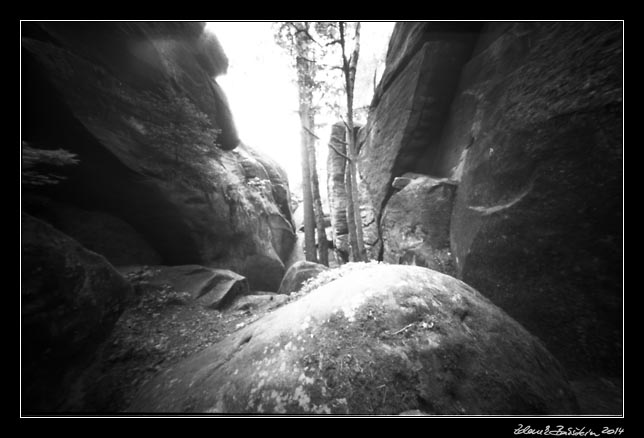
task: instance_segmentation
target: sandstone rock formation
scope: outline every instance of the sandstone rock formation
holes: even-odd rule
[[[226,308],[238,298],[249,293],[249,286],[246,278],[231,271],[222,269],[215,269],[197,265],[184,265],[180,266],[150,266],[145,268],[148,273],[146,280],[149,284],[157,286],[169,286],[174,290],[180,293],[188,293],[195,300],[199,301],[204,307],[221,310]],[[136,267],[130,269],[126,268],[119,269],[121,273],[136,272]]]
[[[446,213],[450,206],[430,199],[409,211],[409,216],[422,218],[426,229],[442,229],[449,222],[449,244],[457,277],[476,288],[542,339],[573,374],[596,373],[620,376],[622,357],[622,126],[622,24],[615,22],[560,22],[496,23],[419,22],[397,24],[390,42],[386,70],[375,94],[367,125],[361,132],[360,169],[363,185],[377,218],[380,238],[397,233],[394,221],[384,221],[406,192],[401,179],[392,187],[394,180],[408,172],[458,182],[451,216],[423,214],[434,209]],[[447,251],[443,238],[437,247],[429,235],[421,243],[433,252]],[[386,259],[400,264],[399,254]],[[384,245],[380,259],[390,252]]]
[[[548,353],[541,342],[476,291],[453,278],[422,267],[365,264],[362,269],[357,269],[278,309],[209,348],[161,372],[141,390],[127,411],[158,413],[183,412],[233,413],[347,414],[394,414],[416,410],[432,414],[575,414],[577,406],[559,363]]]
[[[425,176],[416,176],[412,174],[406,174],[402,177],[397,179],[399,188],[405,179],[408,183],[390,198],[382,214],[381,223],[383,246],[383,261],[390,263],[423,266],[453,275],[455,271],[450,246],[450,222],[456,187],[454,183],[446,179],[435,179]]]
[[[131,296],[132,289],[128,282],[101,256],[85,249],[74,240],[45,223],[23,213],[22,218],[21,336],[22,410],[26,413],[64,411],[75,404],[76,386],[79,376],[88,365],[101,342],[106,339]]]
[[[452,222],[452,247],[457,262],[459,277],[484,293],[547,343],[550,351],[575,372],[591,371],[612,375],[622,374],[622,222],[623,176],[621,31],[619,23],[518,23],[489,28],[489,32],[502,34],[480,48],[464,70],[458,97],[444,135],[444,167],[458,167],[455,158],[468,135],[471,143],[462,165],[462,179],[457,193]]]
[[[232,270],[248,278],[251,289],[277,291],[295,239],[291,216],[287,177],[278,166],[239,141],[225,96],[214,78],[227,69],[227,60],[214,35],[204,32],[203,22],[30,22],[23,25],[23,133],[27,142],[41,148],[64,148],[76,154],[81,163],[66,172],[67,180],[57,185],[39,190],[38,194],[91,212],[100,211],[126,222],[150,245],[166,265],[198,264]]]
[[[45,221],[77,241],[86,248],[103,256],[114,266],[124,266],[140,264],[145,265],[159,265],[162,261],[161,257],[139,232],[126,222],[117,217],[99,210],[89,211],[65,203],[57,202],[43,196],[28,196],[23,199],[23,210],[28,211],[35,216]]]
[[[386,60],[386,69],[375,93],[372,111],[361,136],[364,140],[361,146],[359,165],[361,176],[370,195],[373,208],[380,214],[391,193],[391,183],[396,176],[415,170],[419,157],[431,151],[437,151],[442,126],[445,122],[458,82],[460,70],[467,60],[477,39],[479,23],[471,22],[464,23],[454,22],[432,23],[415,22],[411,23],[400,23],[394,28]]]
[[[346,159],[342,154],[346,155],[346,129],[343,123],[337,123],[332,126],[327,155],[327,190],[329,194],[330,213],[332,236],[332,240],[336,257],[339,262],[345,263],[349,261],[349,256],[351,252],[348,237],[348,229],[346,209],[347,197],[345,181],[346,165]]]

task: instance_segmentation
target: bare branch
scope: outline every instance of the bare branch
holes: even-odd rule
[[[296,26],[293,22],[288,22],[295,30],[295,35],[297,35],[301,33],[305,35],[309,40],[317,44],[318,46],[323,47],[310,33],[308,29],[306,27],[300,28]]]
[[[343,123],[347,129],[347,132],[350,132],[351,130],[351,129],[348,124],[340,114],[340,118]]]
[[[393,333],[391,333],[391,335],[395,335],[404,331],[413,326],[414,323],[412,323]]]
[[[305,130],[312,136],[319,140],[321,140],[320,138],[309,129],[305,126],[303,126],[301,127]]]
[[[303,56],[299,55],[295,57],[297,58],[295,59],[302,59],[308,62],[312,63],[316,63],[316,61],[314,60],[312,60]]]
[[[336,136],[332,136],[331,139],[336,141],[344,145],[348,145],[349,144],[340,138]]]
[[[357,67],[358,60],[360,52],[360,31],[361,23],[357,21],[354,37],[354,48],[353,52],[350,57],[349,62],[349,70],[350,74],[351,82],[355,82],[355,78]]]
[[[342,44],[342,41],[340,39],[336,39],[334,40],[329,42],[324,45],[326,46],[330,46],[336,44]]]
[[[348,156],[340,151],[333,145],[329,143],[328,146],[330,147],[339,155],[350,161],[353,161]],[[304,126],[302,126],[303,129],[312,136],[319,140],[321,140],[318,136],[311,131],[311,130]],[[331,139],[336,141],[345,145],[347,145],[348,144],[336,136],[333,136]]]
[[[339,155],[343,157],[350,162],[352,162],[351,158],[345,154],[339,151],[335,146],[330,143],[329,142],[328,146]],[[335,140],[341,141],[336,137],[332,137],[332,139],[337,139]]]

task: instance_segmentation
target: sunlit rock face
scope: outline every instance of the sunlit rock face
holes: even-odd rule
[[[572,373],[621,374],[622,355],[622,85],[622,23],[580,22],[480,23],[446,23],[397,23],[390,42],[386,70],[377,89],[367,126],[361,131],[360,169],[363,185],[377,214],[380,238],[397,234],[401,221],[388,221],[385,213],[401,203],[403,180],[394,181],[409,171],[457,183],[449,225],[449,245],[456,276],[476,288],[538,336]],[[445,223],[445,216],[422,213],[448,208],[441,198],[403,207],[411,209],[407,219],[421,217],[424,229],[440,229]],[[446,248],[428,235],[417,244],[435,253]],[[381,258],[392,252],[385,246]],[[397,255],[386,260],[401,263]]]
[[[40,194],[87,211],[99,211],[126,221],[166,265],[197,264],[233,270],[247,277],[252,289],[277,290],[295,239],[290,210],[287,177],[278,165],[246,146],[240,144],[227,101],[214,78],[227,70],[227,58],[213,34],[204,33],[203,23],[65,22],[23,23],[23,139],[37,147],[47,149],[64,148],[78,155],[81,163],[66,170],[67,180],[57,186],[38,190]]]
[[[336,277],[298,300],[278,309],[200,353],[168,368],[144,386],[128,410],[132,412],[167,412],[329,414],[397,414],[415,409],[427,414],[575,414],[577,405],[559,364],[535,337],[471,287],[449,276],[422,267],[372,264],[344,264]]]
[[[36,218],[22,214],[22,230],[21,325],[21,408],[24,413],[37,413],[76,410],[83,395],[79,388],[79,377],[87,367],[102,341],[106,339],[133,294],[131,285],[101,256],[82,247],[78,242]]]

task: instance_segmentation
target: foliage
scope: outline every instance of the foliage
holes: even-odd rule
[[[76,155],[64,149],[48,150],[40,149],[32,147],[29,143],[22,141],[22,180],[23,184],[31,186],[38,186],[56,184],[65,179],[65,177],[48,170],[51,166],[58,167],[77,164],[79,161]]]
[[[315,175],[315,153],[314,142],[317,137],[312,130],[315,126],[315,115],[323,115],[331,124],[341,118],[350,134],[347,140],[349,163],[346,176],[347,196],[347,213],[350,239],[354,260],[359,261],[366,258],[362,234],[362,226],[358,201],[357,154],[354,133],[354,113],[353,108],[355,80],[360,49],[360,22],[351,23],[343,22],[285,22],[277,25],[275,34],[276,42],[290,54],[298,75],[298,85],[300,100],[300,117],[303,129],[303,154],[309,155],[311,169],[306,168],[307,163],[303,162],[305,230],[305,253],[308,261],[318,261],[310,257],[312,226],[307,219],[309,190],[307,186],[310,178],[313,192],[313,203],[318,223],[318,240],[326,244],[326,235],[322,224],[323,216]],[[326,258],[326,245],[319,245],[321,254]]]
[[[276,43],[288,53],[293,61],[293,68],[297,68],[298,56],[296,48],[297,36],[303,33],[311,42],[310,48],[313,74],[308,82],[298,85],[306,88],[312,95],[312,110],[327,124],[331,124],[342,118],[347,111],[346,104],[346,90],[342,70],[341,55],[339,22],[279,22],[274,25]],[[358,22],[347,22],[343,23],[345,33],[353,33]],[[349,52],[353,51],[355,42],[349,38],[345,42],[345,49]]]
[[[312,101],[317,82],[316,77],[316,71],[315,52],[313,46],[314,39],[309,33],[312,29],[309,22],[287,22],[281,24],[275,35],[278,44],[287,51],[294,62],[293,66],[297,76],[299,104],[299,115],[301,126],[301,155],[304,231],[304,253],[307,261],[318,262],[318,251],[320,263],[328,264],[328,255],[326,235],[324,229],[324,216],[321,205],[317,172],[315,145],[315,112]],[[318,246],[316,249],[316,231],[318,236]]]

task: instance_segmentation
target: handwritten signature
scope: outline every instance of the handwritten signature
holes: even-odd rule
[[[554,426],[556,427],[547,426],[543,429],[535,429],[528,425],[519,424],[517,428],[514,431],[514,435],[531,435],[554,436],[581,436],[598,437],[604,435],[621,435],[624,431],[624,429],[620,427],[615,428],[603,427],[599,434],[592,429],[584,427],[569,427],[565,428],[561,425]]]

